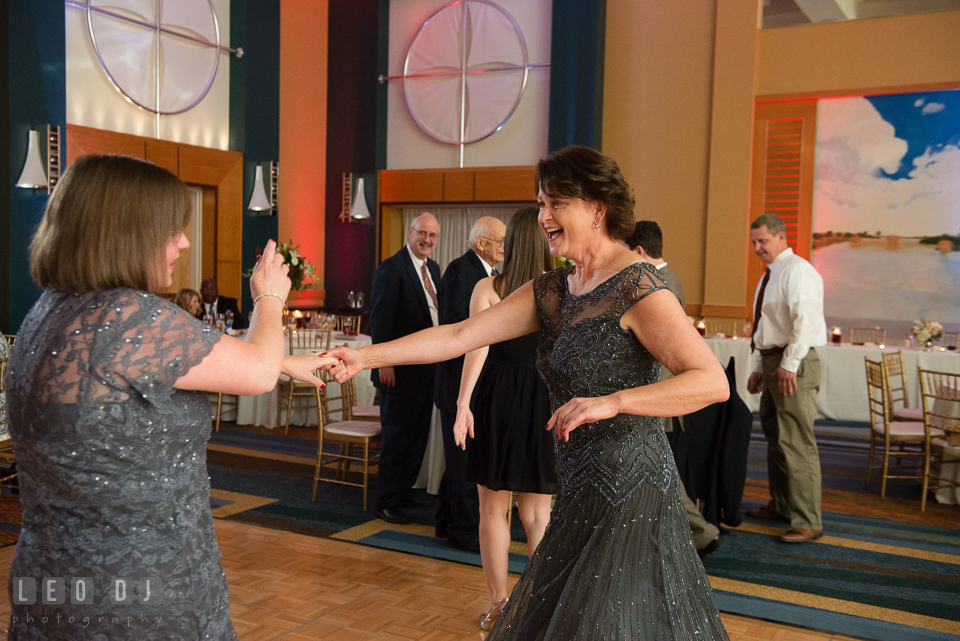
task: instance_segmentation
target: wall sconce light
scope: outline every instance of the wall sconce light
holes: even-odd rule
[[[277,191],[278,163],[274,162],[267,163],[269,187],[265,185],[263,173],[263,165],[259,164],[255,166],[255,178],[254,185],[250,200],[248,205],[248,209],[259,212],[264,216],[277,215]]]
[[[46,153],[46,163],[44,163],[40,153],[39,131],[33,130],[29,131],[27,155],[21,175],[16,184],[17,187],[26,188],[46,188],[49,195],[59,179],[61,162],[60,149],[60,126],[45,125]]]
[[[366,202],[364,186],[364,177],[356,177],[356,185],[354,188],[354,175],[346,172],[343,176],[343,186],[342,209],[339,217],[341,222],[350,223],[357,222],[372,218]]]

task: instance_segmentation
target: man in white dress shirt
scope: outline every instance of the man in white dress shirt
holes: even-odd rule
[[[784,222],[774,214],[763,214],[751,224],[750,237],[755,252],[768,268],[758,287],[754,303],[754,331],[752,342],[757,351],[756,365],[746,387],[751,394],[761,393],[760,414],[762,427],[768,443],[767,462],[771,500],[767,506],[749,510],[748,515],[755,518],[789,523],[791,527],[778,540],[789,543],[800,543],[822,538],[820,462],[813,428],[821,376],[819,359],[815,348],[826,343],[826,329],[823,308],[823,280],[808,261],[796,255],[787,243]]]

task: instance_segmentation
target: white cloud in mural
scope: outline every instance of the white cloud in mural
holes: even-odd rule
[[[924,98],[919,98],[921,99],[917,99],[914,103],[914,106],[919,108],[919,107],[923,105],[925,100]]]
[[[945,109],[945,105],[941,103],[928,103],[923,107],[922,112],[921,110],[922,115],[928,115],[940,112]]]
[[[896,137],[894,127],[883,119],[870,102],[863,98],[820,100],[818,114],[817,170],[815,196],[815,231],[855,232],[866,231],[909,236],[957,233],[959,215],[957,204],[960,200],[960,148],[949,145],[929,150],[914,160],[914,166],[907,178],[892,180],[882,173],[895,173],[908,149],[906,141]]]

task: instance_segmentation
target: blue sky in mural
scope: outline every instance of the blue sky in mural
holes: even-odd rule
[[[907,142],[908,148],[897,172],[889,173],[880,168],[881,175],[893,179],[909,178],[914,166],[914,159],[925,154],[928,149],[938,150],[947,145],[960,145],[960,91],[938,91],[940,92],[919,93],[866,97],[885,121],[893,125],[896,137]]]
[[[936,239],[945,234],[955,238],[960,232],[960,91],[939,91],[885,96],[823,99],[818,102],[814,229],[821,237],[816,241],[811,261],[824,278],[827,323],[845,327],[882,325],[894,336],[903,336],[914,319],[938,320],[953,332],[960,328],[960,245]]]

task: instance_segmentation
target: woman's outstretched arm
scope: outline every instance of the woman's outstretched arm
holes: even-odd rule
[[[330,350],[326,354],[340,359],[341,363],[329,369],[338,382],[345,381],[362,370],[394,365],[424,364],[450,360],[480,347],[522,336],[539,330],[539,320],[531,282],[521,287],[501,302],[460,323],[430,328],[389,342],[369,346],[356,350],[341,347]]]

